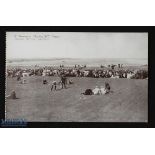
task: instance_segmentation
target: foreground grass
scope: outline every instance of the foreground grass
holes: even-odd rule
[[[148,118],[148,92],[147,88],[148,82],[147,80],[123,79],[107,79],[99,78],[101,79],[89,78],[72,78],[75,84],[71,85],[68,85],[67,89],[58,90],[56,91],[50,92],[50,86],[42,84],[42,77],[28,77],[27,84],[19,84],[16,79],[8,78],[7,81],[7,89],[6,94],[7,94],[14,89],[19,99],[13,100],[6,100],[6,112],[7,110],[6,118],[24,118],[28,121],[35,121],[44,122],[48,121],[53,122],[66,122],[70,121],[79,122],[141,122],[146,122]],[[107,95],[91,96],[86,96],[80,94],[88,88],[93,88],[97,85],[100,86],[104,85],[105,81],[109,82],[113,91],[113,93]],[[59,79],[56,77],[47,77],[48,81],[57,80]]]

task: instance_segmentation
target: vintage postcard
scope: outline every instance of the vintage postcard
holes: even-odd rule
[[[148,33],[131,33],[118,32],[116,33],[108,32],[26,32],[6,32],[6,101],[5,105],[6,111],[6,119],[23,119],[29,122],[144,122],[148,123]]]

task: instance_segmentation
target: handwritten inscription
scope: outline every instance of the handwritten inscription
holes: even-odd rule
[[[16,35],[14,36],[16,40],[50,40],[52,38],[58,38],[60,37],[55,35],[41,34],[27,35],[29,34],[25,35]]]

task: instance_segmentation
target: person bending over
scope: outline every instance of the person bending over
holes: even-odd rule
[[[54,80],[51,84],[51,92],[54,88],[55,91],[57,88],[57,82],[55,81]]]

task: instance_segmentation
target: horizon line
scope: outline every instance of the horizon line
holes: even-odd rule
[[[100,58],[101,57],[97,58],[97,57],[92,58],[88,58],[76,57],[78,58],[72,57],[54,57],[48,58],[50,57],[45,58],[47,57],[43,58],[41,58],[37,57],[39,58],[6,58],[6,60],[13,59],[149,59],[147,58],[114,58],[110,57]]]

